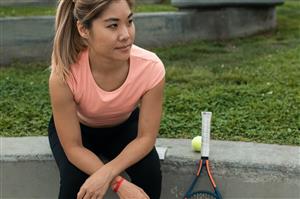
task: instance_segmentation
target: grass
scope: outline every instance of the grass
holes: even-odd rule
[[[167,66],[167,83],[165,109],[161,136],[168,137],[184,137],[191,138],[199,133],[200,110],[208,110],[214,113],[213,117],[212,136],[216,139],[227,140],[250,141],[269,143],[300,145],[300,92],[299,88],[300,84],[300,5],[296,2],[287,1],[285,5],[278,8],[278,28],[273,32],[255,36],[250,38],[238,39],[228,41],[206,42],[201,41],[190,44],[172,47],[167,50],[163,48],[156,50]]]
[[[23,7],[19,6],[21,7],[0,7],[0,17],[6,17],[27,16],[36,16],[55,15],[56,11],[56,8],[52,6],[29,6]],[[136,5],[134,9],[134,12],[154,12],[171,11],[175,11],[178,9],[168,4],[158,4],[154,5],[148,4],[150,5],[144,4],[146,5],[141,4],[143,5]]]
[[[200,112],[206,110],[213,112],[212,138],[221,140],[247,141],[295,145],[300,145],[300,50],[300,5],[295,1],[286,1],[285,5],[278,8],[278,27],[274,31],[247,38],[222,41],[201,41],[164,48],[157,48],[153,49],[161,58],[165,64],[167,70],[163,119],[161,126],[160,136],[170,138],[191,138],[199,133],[200,121]],[[0,116],[0,136],[8,136],[46,135],[47,123],[51,114],[47,86],[48,71],[46,63],[24,64],[15,63],[12,67],[0,68],[0,105],[1,109]]]

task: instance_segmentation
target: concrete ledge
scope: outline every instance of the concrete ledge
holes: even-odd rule
[[[172,0],[171,2],[173,6],[180,8],[197,8],[223,6],[272,6],[279,5],[284,3],[284,0]]]
[[[217,141],[212,140],[210,158],[212,161],[214,175],[224,197],[225,198],[299,198],[300,194],[300,147],[239,142]],[[1,176],[2,198],[56,198],[58,191],[58,172],[51,153],[48,142],[47,137],[34,137],[8,138],[0,137],[1,151]],[[195,170],[197,161],[201,155],[192,151],[190,145],[191,140],[185,139],[157,139],[156,147],[168,147],[165,160],[162,160],[163,182],[163,186],[162,199],[168,199],[181,198],[186,190],[193,177]],[[110,192],[107,198],[115,198],[115,196]]]
[[[139,13],[135,15],[136,32],[136,44],[145,47],[158,47],[195,40],[213,40],[234,38],[247,36],[272,29],[276,27],[276,16],[275,7],[266,7],[262,8],[244,7],[238,8],[228,7],[222,8],[209,8],[201,10],[188,12],[172,12],[150,13]],[[44,16],[42,17],[12,17],[0,18],[0,27],[2,31],[2,35],[0,45],[0,65],[7,65],[15,60],[24,62],[41,61],[46,61],[50,62],[50,57],[52,49],[52,44],[54,33],[54,16]]]
[[[1,1],[0,5],[3,6],[54,6],[57,4],[58,0],[1,0]],[[141,4],[141,3],[146,4],[157,4],[161,2],[163,0],[137,0],[136,3]]]
[[[135,1],[137,4],[157,4],[162,2],[162,0],[139,0]]]
[[[1,0],[1,1],[0,5],[3,6],[55,6],[58,1],[56,0]]]

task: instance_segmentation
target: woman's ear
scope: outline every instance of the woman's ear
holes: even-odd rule
[[[76,23],[78,31],[81,37],[85,38],[83,39],[88,39],[89,34],[89,30],[81,23],[78,21],[77,20],[77,25]]]

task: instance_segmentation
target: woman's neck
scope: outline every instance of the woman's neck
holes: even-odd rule
[[[109,59],[110,58],[104,56],[100,56],[89,50],[89,61],[91,69],[94,72],[103,74],[114,73],[114,72],[119,70],[124,66],[128,65],[128,61],[119,60],[115,60]]]

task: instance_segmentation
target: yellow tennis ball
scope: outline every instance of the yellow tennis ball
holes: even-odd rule
[[[193,138],[192,141],[192,149],[197,152],[200,152],[201,151],[202,137],[201,136],[197,136]]]

